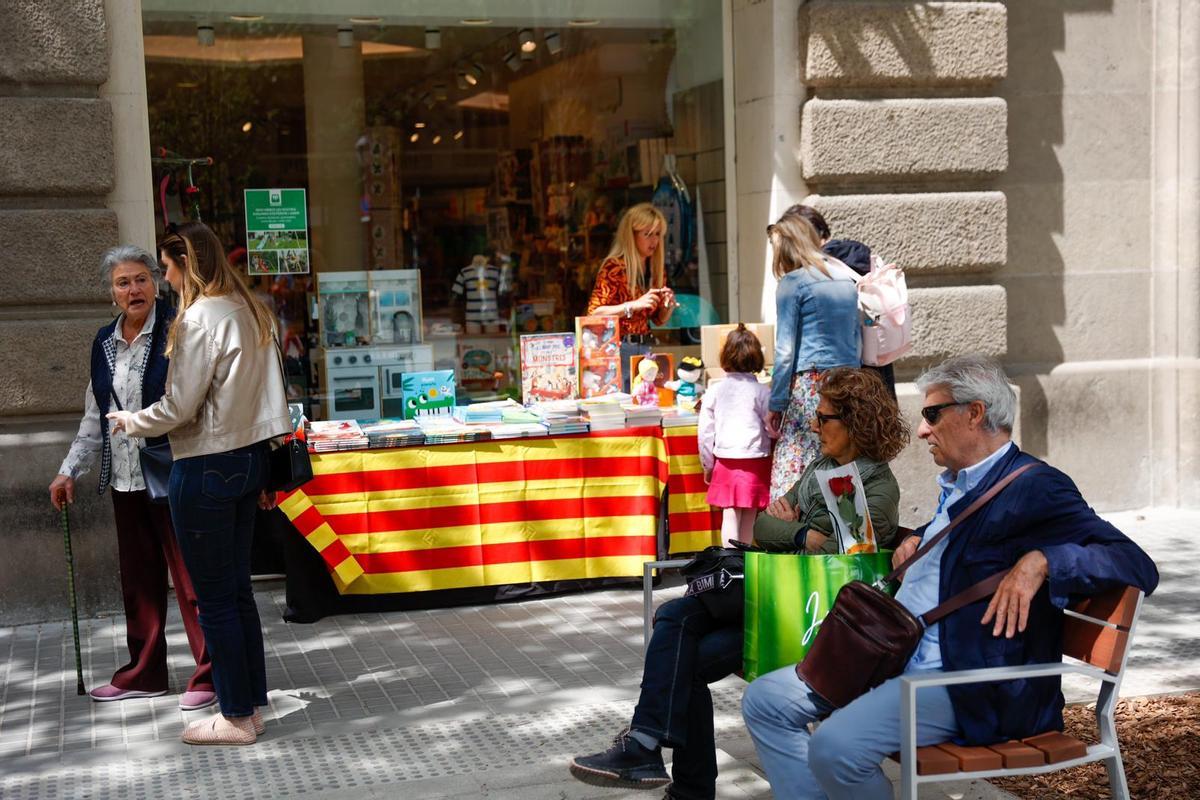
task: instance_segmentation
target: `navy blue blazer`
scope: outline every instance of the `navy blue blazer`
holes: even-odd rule
[[[1026,463],[1037,464],[949,534],[949,542],[941,560],[940,593],[941,601],[1016,563],[1023,555],[1035,549],[1043,552],[1048,562],[1048,578],[1031,603],[1026,630],[1010,639],[992,636],[992,627],[979,624],[989,603],[987,599],[969,605],[938,622],[943,667],[946,671],[1062,661],[1063,608],[1076,599],[1117,586],[1134,585],[1150,595],[1159,581],[1157,569],[1146,553],[1120,531],[1096,515],[1067,475],[1013,446],[974,489],[948,509],[951,519],[1008,473]],[[982,745],[1063,729],[1061,680],[1055,677],[947,687],[961,731],[960,744]]]

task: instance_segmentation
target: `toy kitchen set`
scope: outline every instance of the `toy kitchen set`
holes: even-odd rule
[[[323,392],[321,414],[324,419],[370,419],[401,415],[401,374],[407,372],[432,370],[434,361],[432,345],[423,343],[420,271],[413,269],[325,273],[318,276],[317,293],[321,354],[315,359]]]

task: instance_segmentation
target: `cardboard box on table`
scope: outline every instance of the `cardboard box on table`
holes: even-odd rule
[[[737,328],[737,324],[722,324],[701,326],[701,357],[707,369],[720,368],[720,354],[728,334]],[[763,348],[765,363],[768,367],[773,365],[774,346],[774,324],[756,323],[747,323],[745,327],[757,336]]]

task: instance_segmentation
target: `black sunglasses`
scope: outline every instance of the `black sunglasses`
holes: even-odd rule
[[[815,413],[819,428],[827,422],[831,420],[835,420],[842,421],[842,416],[838,414],[824,414],[820,412]]]
[[[947,408],[957,406],[966,405],[966,403],[956,402],[949,402],[923,407],[921,410],[921,415],[929,425],[937,425],[942,411]]]

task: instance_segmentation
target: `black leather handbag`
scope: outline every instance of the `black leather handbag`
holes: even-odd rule
[[[168,436],[149,438],[139,450],[139,462],[146,492],[151,502],[159,504],[168,503],[168,485],[173,462],[173,457]],[[124,410],[113,388],[111,396],[118,410]]]
[[[313,478],[313,471],[310,456],[305,442],[291,433],[280,447],[273,449],[269,454],[266,491],[276,491],[291,492]],[[281,348],[277,338],[275,344],[279,359],[281,380],[283,380],[285,399],[287,394],[287,384]]]
[[[687,582],[686,596],[698,598],[715,620],[726,622],[737,622],[742,619],[744,606],[744,552],[738,549],[724,548],[715,545],[706,548],[694,557],[681,571]]]

